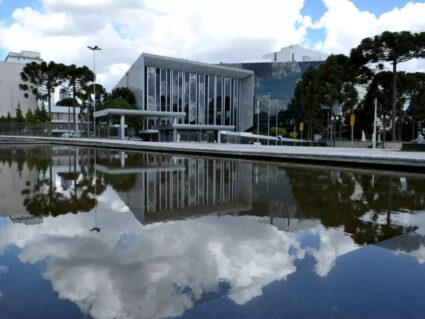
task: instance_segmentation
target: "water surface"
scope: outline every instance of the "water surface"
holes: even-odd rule
[[[175,156],[84,148],[39,146],[16,147],[0,147],[0,318],[280,318],[348,318],[371,317],[378,318],[423,317],[425,309],[425,181],[423,175],[380,171],[364,171],[339,168],[290,165]]]

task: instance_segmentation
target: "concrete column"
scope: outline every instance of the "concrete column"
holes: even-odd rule
[[[110,131],[113,123],[112,121],[112,117],[110,116],[108,116],[108,131],[107,135],[109,139],[110,137]]]
[[[125,166],[125,157],[126,153],[124,152],[120,152],[120,157],[121,167],[124,168]]]
[[[123,115],[121,115],[120,120],[120,137],[123,141],[125,138],[125,116]]]

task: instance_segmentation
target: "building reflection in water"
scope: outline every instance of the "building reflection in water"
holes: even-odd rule
[[[252,184],[249,178],[252,174],[252,164],[225,160],[199,158],[175,157],[147,154],[138,154],[137,159],[138,166],[132,166],[131,161],[126,153],[122,152],[98,151],[96,159],[96,171],[102,174],[107,183],[110,183],[137,218],[142,224],[177,218],[183,219],[187,217],[205,215],[214,213],[219,214],[236,213],[250,210],[252,201]]]

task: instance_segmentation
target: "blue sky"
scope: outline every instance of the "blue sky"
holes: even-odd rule
[[[0,39],[3,49],[0,58],[10,51],[32,50],[41,52],[42,58],[59,62],[91,65],[91,55],[87,53],[87,45],[99,45],[103,49],[99,56],[98,65],[99,71],[98,78],[107,86],[114,85],[141,52],[146,52],[211,62],[239,62],[243,60],[256,60],[265,54],[291,44],[298,44],[327,53],[348,53],[351,48],[358,45],[363,38],[378,34],[385,30],[396,31],[407,30],[415,32],[425,31],[425,0],[251,0],[96,0],[96,6],[89,0],[0,0]],[[410,66],[414,69],[425,69],[425,64]]]

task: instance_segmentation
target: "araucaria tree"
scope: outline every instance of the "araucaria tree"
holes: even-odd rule
[[[57,86],[60,85],[63,80],[62,75],[66,67],[62,64],[58,64],[52,61],[48,63],[43,61],[44,62],[38,63],[34,62],[26,64],[21,73],[21,79],[23,83],[19,86],[21,90],[26,91],[25,97],[28,97],[28,91],[35,96],[37,101],[42,101],[43,103],[47,101],[49,116],[51,116],[51,96]]]
[[[398,64],[412,59],[425,57],[425,32],[417,33],[411,33],[407,31],[399,32],[391,32],[387,31],[372,38],[367,38],[363,39],[359,46],[352,50],[352,55],[354,54],[359,57],[362,57],[364,64],[388,62],[392,64],[392,129],[392,139],[396,141],[396,122],[397,114],[396,110],[397,102],[397,68]]]
[[[65,70],[63,74],[64,79],[66,80],[66,84],[70,89],[72,93],[73,105],[73,114],[74,130],[76,130],[76,106],[77,101],[82,99],[86,96],[86,92],[90,83],[94,80],[94,75],[92,71],[88,67],[84,66],[82,67],[78,67],[74,65],[69,65]]]

